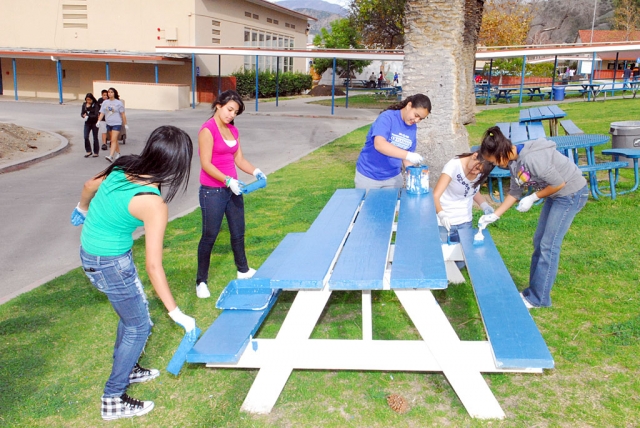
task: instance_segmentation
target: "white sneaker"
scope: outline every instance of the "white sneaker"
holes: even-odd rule
[[[111,156],[107,155],[106,157],[105,155],[105,159],[110,162],[112,163],[113,162],[113,158]]]
[[[209,292],[207,284],[204,282],[200,282],[196,287],[196,293],[198,298],[209,298],[210,296],[210,292]]]
[[[113,160],[116,160],[121,156],[119,152],[117,152],[116,151],[115,156]]]
[[[151,411],[154,407],[154,403],[151,401],[141,401],[130,397],[125,393],[120,397],[102,397],[101,415],[104,420],[113,420],[117,419],[143,415]]]
[[[253,277],[257,270],[250,268],[249,269],[246,273],[237,272],[237,279],[249,279]]]
[[[520,297],[522,298],[524,304],[527,309],[532,309],[537,307],[535,306],[534,306],[528,302],[528,300],[524,297],[522,293],[520,293]]]

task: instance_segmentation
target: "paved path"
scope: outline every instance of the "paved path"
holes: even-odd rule
[[[109,165],[101,152],[101,158],[84,158],[83,123],[79,115],[81,105],[79,101],[61,105],[54,101],[46,102],[13,101],[13,97],[0,96],[0,121],[62,134],[69,140],[69,148],[57,156],[31,165],[21,170],[0,174],[0,304],[79,266],[78,247],[81,228],[70,226],[69,217],[78,200],[84,181]],[[259,104],[259,111],[255,113],[255,103],[247,102],[245,113],[236,119],[246,157],[267,174],[271,173],[311,152],[321,146],[374,120],[378,111],[335,108],[335,115],[331,116],[331,108],[307,104],[308,99],[297,100],[280,101],[277,108],[273,102]],[[151,131],[160,125],[169,124],[177,126],[188,132],[197,148],[197,133],[201,125],[210,115],[209,106],[199,106],[195,109],[186,109],[173,112],[163,112],[144,110],[127,110],[127,116],[130,127],[126,145],[121,147],[122,154],[139,153]],[[198,186],[199,158],[194,156],[190,183],[186,194],[177,197],[171,202],[169,211],[172,218],[186,214],[198,206],[197,190]]]

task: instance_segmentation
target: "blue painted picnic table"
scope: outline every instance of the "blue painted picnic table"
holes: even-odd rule
[[[210,367],[237,368],[258,368],[259,372],[242,406],[243,410],[256,413],[269,413],[294,369],[327,370],[370,370],[443,372],[470,414],[482,418],[503,418],[504,413],[482,376],[482,372],[515,372],[541,373],[543,368],[553,368],[553,360],[535,324],[526,309],[487,231],[485,248],[473,247],[469,236],[462,235],[465,260],[473,266],[474,284],[479,306],[486,322],[488,341],[461,341],[430,290],[446,288],[448,283],[445,255],[450,245],[441,244],[432,194],[412,195],[397,189],[340,189],[334,194],[307,232],[288,235],[250,280],[233,280],[222,294],[217,305],[223,312],[187,356],[187,361],[205,363]],[[332,293],[345,290],[362,292],[362,339],[310,339]],[[374,340],[371,304],[371,290],[393,290],[423,340]],[[280,293],[288,291],[297,293],[275,339],[262,339],[253,337]],[[484,268],[488,272],[503,272],[497,282],[482,273]]]
[[[549,136],[558,136],[558,119],[566,116],[566,113],[556,105],[550,105],[552,106],[547,106],[525,109],[520,111],[519,121],[522,123],[527,122],[547,120],[549,121]]]

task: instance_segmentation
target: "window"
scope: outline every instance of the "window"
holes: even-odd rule
[[[245,17],[250,17],[252,16],[251,12],[245,12]]]
[[[294,29],[296,28],[295,25],[295,24],[291,24],[290,26],[293,30]]]
[[[220,44],[220,39],[218,38],[212,38],[212,44]]]
[[[288,28],[292,27],[291,26],[289,23],[285,23],[285,27]]]
[[[257,19],[259,19],[259,15],[255,14],[253,14],[253,19],[259,20]]]
[[[212,20],[212,26],[220,26],[220,21],[216,20]]]
[[[71,4],[73,3],[69,1],[65,1],[61,6],[62,12],[62,20],[63,28],[75,28],[86,29],[88,28],[88,24],[87,5]]]
[[[266,21],[267,19],[267,23],[273,23],[273,22],[272,18],[267,18]]]
[[[279,21],[275,19],[274,18],[273,23],[276,25],[280,24],[279,23]]]
[[[294,39],[281,35],[271,33],[249,28],[244,28],[244,46],[249,47],[257,47],[272,48],[289,49],[294,47]],[[281,71],[293,71],[293,58],[287,57],[274,57],[259,55],[256,63],[256,55],[244,55],[244,70],[254,70],[257,68],[261,71],[267,70],[275,73],[277,67]]]
[[[214,29],[212,29],[212,34],[215,35],[220,35],[220,30]]]

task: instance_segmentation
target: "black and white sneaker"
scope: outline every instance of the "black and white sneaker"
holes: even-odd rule
[[[141,383],[146,382],[155,378],[159,376],[160,372],[156,369],[148,369],[141,367],[137,362],[129,376],[129,383]]]
[[[154,407],[154,403],[151,401],[142,401],[132,398],[125,393],[119,397],[102,397],[102,402],[101,415],[104,420],[113,420],[117,419],[143,415],[151,411]]]

